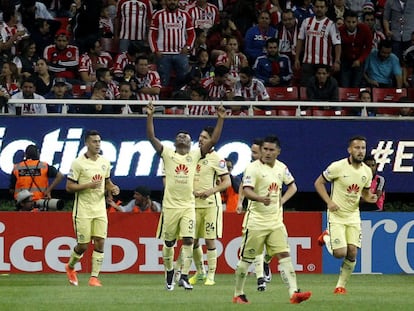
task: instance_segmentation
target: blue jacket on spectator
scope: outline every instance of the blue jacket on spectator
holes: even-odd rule
[[[255,72],[255,77],[263,82],[267,86],[275,86],[269,83],[270,78],[275,75],[279,76],[281,82],[276,86],[285,86],[290,85],[293,74],[292,72],[290,60],[288,56],[281,54],[279,54],[276,59],[269,58],[267,55],[261,56],[257,58],[253,68]]]

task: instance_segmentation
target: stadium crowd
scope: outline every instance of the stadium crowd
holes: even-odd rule
[[[243,0],[73,0],[2,0],[0,11],[0,106],[2,113],[20,113],[13,104],[7,104],[9,98],[87,98],[107,100],[126,99],[147,101],[164,99],[187,100],[265,101],[286,100],[333,101],[359,100],[359,90],[370,91],[372,101],[412,101],[414,50],[414,2],[404,0],[314,0]],[[68,113],[143,113],[141,105],[133,105],[120,109],[118,105],[69,105]],[[29,103],[22,106],[22,113],[62,113],[61,105],[48,105],[41,109]],[[189,114],[206,115],[215,114],[215,107],[207,104],[189,106]],[[245,115],[245,106],[229,107],[229,115]],[[270,104],[254,107],[258,111],[279,109]],[[321,110],[330,111],[341,108],[327,105]],[[359,115],[358,109],[352,109],[346,114]],[[183,110],[169,108],[166,113]],[[369,115],[374,115],[378,112],[373,107]],[[410,108],[406,115],[414,115]],[[296,91],[289,96],[293,87]]]

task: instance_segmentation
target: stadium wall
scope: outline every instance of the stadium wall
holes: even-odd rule
[[[64,272],[64,266],[75,243],[70,212],[1,212],[0,217],[0,273],[41,273]],[[355,273],[372,274],[414,274],[414,221],[411,213],[362,212],[363,245],[357,260]],[[108,236],[105,247],[105,258],[103,263],[102,272],[115,273],[163,273],[162,256],[162,241],[154,238],[160,214],[110,213]],[[295,269],[300,273],[338,273],[340,261],[331,256],[317,244],[317,238],[326,225],[326,213],[318,212],[285,212],[285,222],[288,228],[292,259]],[[238,260],[238,253],[243,215],[225,213],[223,238],[217,242],[218,258],[218,273],[233,273]],[[75,269],[84,272],[91,272],[90,254],[91,248]],[[273,272],[277,270],[277,263],[274,259],[271,264]]]
[[[264,116],[266,117],[230,117],[226,120],[222,136],[216,148],[221,155],[233,159],[235,163],[233,174],[241,174],[250,159],[250,144],[255,138],[275,134],[281,139],[282,152],[279,158],[288,165],[290,170],[295,177],[299,192],[314,192],[313,183],[317,176],[333,161],[347,156],[347,142],[350,137],[356,135],[367,136],[369,152],[374,154],[379,164],[379,172],[385,177],[387,184],[386,189],[388,193],[413,193],[414,123],[408,119],[400,118],[299,118]],[[72,160],[83,151],[83,133],[88,129],[96,129],[100,131],[103,139],[102,148],[104,155],[109,158],[113,166],[113,180],[124,190],[132,190],[138,185],[146,185],[155,191],[162,191],[161,168],[159,158],[146,138],[145,128],[146,116],[87,116],[68,115],[43,117],[29,116],[2,116],[0,120],[0,189],[7,189],[9,185],[9,176],[14,164],[22,160],[24,150],[28,144],[37,144],[41,150],[41,159],[55,166],[64,174],[68,173]],[[184,128],[193,134],[194,145],[197,144],[198,135],[203,127],[215,124],[215,117],[180,117],[157,115],[155,120],[156,134],[163,142],[172,146],[175,133]],[[64,189],[64,183],[60,183],[59,189]]]

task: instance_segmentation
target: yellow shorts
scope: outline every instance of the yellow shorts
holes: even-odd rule
[[[290,248],[288,242],[288,236],[287,231],[284,225],[275,229],[259,230],[253,230],[245,229],[243,230],[242,243],[240,249],[240,255],[244,260],[252,262],[257,255],[262,255],[264,247],[266,247],[266,251],[268,255],[272,257],[280,253],[286,252],[290,252]]]
[[[196,216],[196,223],[195,238],[200,238],[211,239],[222,238],[222,227],[223,219],[222,207],[217,207],[199,208],[195,208]]]
[[[182,237],[190,237],[194,238],[195,230],[195,208],[163,208],[160,218],[157,230],[157,237],[166,241],[172,241]]]
[[[84,218],[74,217],[73,220],[74,229],[76,236],[78,244],[85,244],[90,242],[92,237],[106,238],[107,234],[108,220],[106,216],[105,217],[89,218]]]
[[[347,247],[348,244],[354,245],[359,248],[361,247],[361,243],[362,233],[361,225],[359,223],[346,225],[337,223],[329,223],[329,232],[331,240],[331,246],[333,250]]]

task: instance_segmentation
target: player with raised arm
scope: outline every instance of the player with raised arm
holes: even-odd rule
[[[182,249],[183,268],[179,282],[179,286],[189,290],[193,288],[188,279],[188,273],[191,265],[193,254],[193,240],[195,232],[195,207],[194,184],[194,176],[199,159],[206,155],[219,139],[223,126],[225,114],[225,109],[221,106],[217,109],[218,116],[217,123],[210,140],[195,150],[191,150],[191,136],[185,131],[179,131],[175,138],[174,149],[162,144],[155,134],[153,119],[154,107],[151,102],[147,107],[147,123],[146,127],[148,139],[156,151],[160,155],[164,162],[165,176],[165,187],[163,201],[163,208],[161,217],[160,226],[157,231],[157,237],[163,239],[164,243],[162,251],[163,257],[163,261],[166,273],[166,289],[170,291],[174,289],[174,270],[173,266],[174,256],[174,247],[177,237],[181,237],[183,242]]]
[[[359,207],[359,203],[362,196],[366,202],[375,203],[377,199],[377,195],[370,192],[370,188],[372,177],[372,170],[363,162],[366,154],[366,138],[362,136],[355,136],[349,139],[348,146],[349,157],[331,163],[316,180],[314,185],[317,192],[327,205],[328,229],[324,231],[318,239],[318,243],[322,246],[325,244],[328,250],[334,257],[339,259],[344,258],[341,267],[338,281],[334,291],[335,294],[346,294],[345,287],[355,267],[357,254],[358,250],[361,246],[361,221]],[[325,185],[331,182],[331,193],[329,195]]]
[[[88,151],[74,160],[67,176],[66,191],[71,193],[75,193],[75,197],[72,216],[76,235],[77,243],[72,252],[68,262],[65,266],[66,274],[71,285],[78,286],[78,280],[75,265],[82,257],[92,239],[94,248],[92,255],[92,267],[91,276],[88,283],[89,286],[102,286],[98,278],[101,268],[104,256],[104,244],[107,233],[108,222],[106,209],[105,192],[109,191],[114,195],[118,195],[120,191],[119,187],[111,182],[110,175],[111,163],[100,154],[101,150],[101,137],[98,131],[92,130],[85,133],[85,143]]]
[[[291,303],[295,304],[300,303],[310,298],[312,292],[300,292],[297,286],[296,275],[290,255],[287,230],[283,222],[283,204],[291,198],[296,192],[297,188],[293,177],[284,163],[276,159],[280,153],[280,142],[276,136],[267,136],[263,141],[261,148],[261,158],[249,164],[246,169],[243,178],[243,191],[249,202],[243,227],[242,243],[240,249],[240,258],[235,272],[236,280],[233,303],[240,304],[245,304],[249,303],[244,292],[244,286],[249,266],[254,261],[256,256],[262,253],[265,246],[269,256],[278,258],[280,272],[283,282],[287,285]],[[287,186],[286,192],[282,195],[283,184]]]

